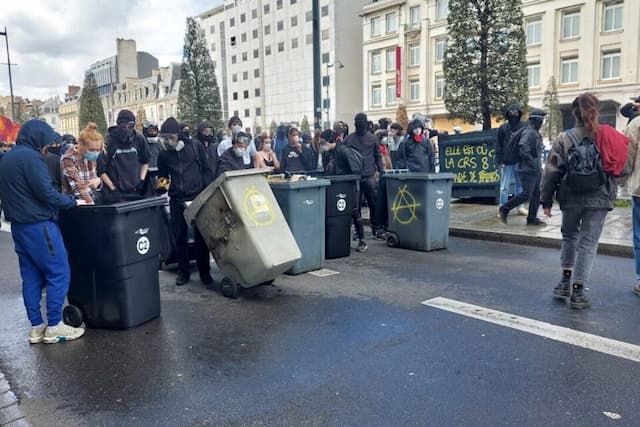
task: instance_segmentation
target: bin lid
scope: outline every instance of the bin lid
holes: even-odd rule
[[[144,198],[139,200],[129,201],[119,203],[99,205],[88,205],[80,206],[80,209],[85,210],[90,210],[94,212],[103,214],[114,213],[124,213],[159,206],[164,206],[167,202],[167,198],[164,196],[156,196],[158,197]]]
[[[452,180],[455,178],[455,174],[451,173],[418,173],[408,172],[410,173],[400,174],[384,175],[384,179],[407,180]]]
[[[360,175],[355,175],[349,174],[351,175],[320,175],[320,178],[327,179],[333,182],[352,181],[358,181],[362,178],[361,177]]]
[[[313,180],[308,180],[292,182],[288,181],[283,181],[271,182],[269,183],[272,188],[279,189],[297,189],[308,188],[329,186],[331,183],[331,181],[327,179],[315,179]]]

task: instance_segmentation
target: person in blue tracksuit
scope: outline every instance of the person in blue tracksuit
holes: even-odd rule
[[[59,209],[70,209],[86,203],[80,200],[76,201],[73,196],[63,195],[54,188],[45,159],[48,146],[60,138],[45,121],[35,119],[26,121],[19,132],[15,148],[3,156],[0,162],[0,193],[6,218],[11,224],[11,231],[19,261],[19,266],[23,284],[23,297],[28,317],[32,326],[29,337],[30,343],[54,343],[78,338],[84,334],[84,329],[71,327],[62,322],[62,307],[68,290],[70,279],[70,270],[67,254],[57,222]],[[44,323],[40,308],[42,290],[45,286],[47,290],[47,324]]]

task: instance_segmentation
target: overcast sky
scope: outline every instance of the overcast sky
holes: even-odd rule
[[[221,4],[223,0],[68,0],[61,1],[39,0],[1,0],[0,31],[6,26],[9,37],[9,46],[12,66],[14,95],[23,97],[44,99],[57,95],[62,98],[69,84],[82,85],[84,73],[92,63],[116,54],[116,38],[136,39],[138,51],[145,51],[157,57],[161,66],[168,65],[171,61],[180,62],[184,38],[186,17],[201,13]],[[0,95],[9,95],[9,85],[7,65],[0,65]],[[0,36],[0,63],[7,63],[4,37]]]

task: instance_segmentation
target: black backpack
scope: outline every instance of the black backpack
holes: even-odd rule
[[[589,137],[585,137],[580,141],[574,128],[565,133],[573,144],[568,150],[567,165],[567,169],[565,181],[572,190],[577,193],[582,193],[593,192],[599,189],[605,182],[606,177],[602,167],[602,160],[594,138]]]
[[[364,168],[364,160],[362,155],[355,147],[348,145],[343,145],[344,151],[345,156],[350,169],[352,174],[357,175],[361,175]]]

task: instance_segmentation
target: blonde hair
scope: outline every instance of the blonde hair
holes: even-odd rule
[[[89,122],[84,130],[81,131],[78,137],[78,145],[85,147],[92,141],[96,141],[100,142],[101,150],[105,149],[104,148],[104,138],[102,134],[97,131],[97,126],[94,122]]]

